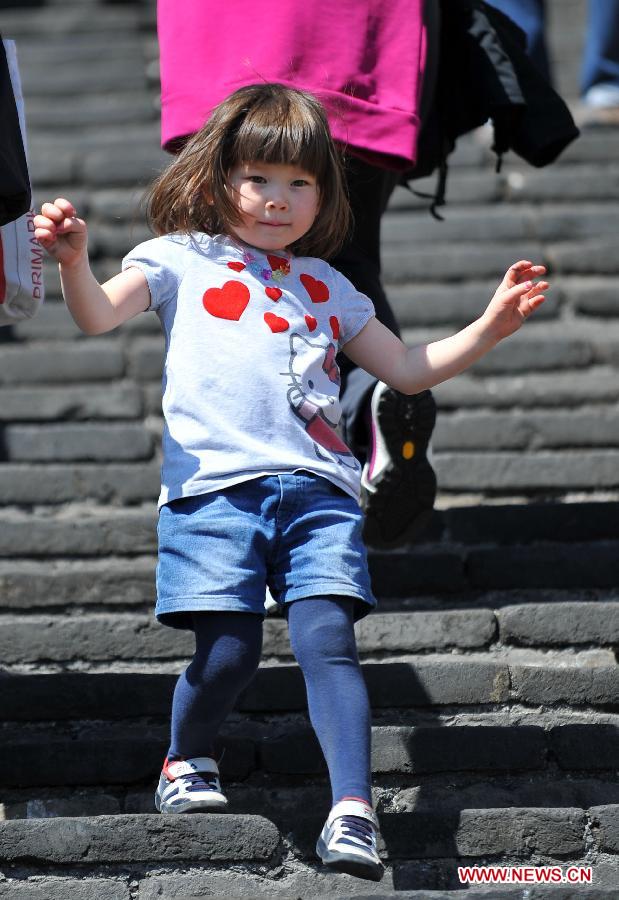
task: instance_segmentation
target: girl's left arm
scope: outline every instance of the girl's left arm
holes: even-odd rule
[[[544,292],[548,287],[548,282],[541,281],[534,284],[532,279],[545,273],[545,267],[523,260],[510,267],[484,313],[470,325],[450,337],[425,345],[407,348],[405,344],[375,318],[371,319],[359,333],[343,347],[343,352],[357,365],[374,375],[380,380],[406,394],[414,394],[447,380],[462,372],[490,350],[501,340],[518,330],[531,313],[545,301]]]

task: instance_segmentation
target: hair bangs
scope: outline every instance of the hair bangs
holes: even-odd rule
[[[305,97],[291,97],[287,91],[286,94],[267,98],[265,102],[248,111],[240,123],[231,150],[230,167],[242,163],[265,162],[263,163],[294,165],[313,175],[322,183],[329,164],[329,156],[324,134],[328,134],[328,126],[317,103],[305,102]]]

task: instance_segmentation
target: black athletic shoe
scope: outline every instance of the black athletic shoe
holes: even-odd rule
[[[364,538],[367,544],[380,548],[394,547],[414,539],[426,526],[431,515],[436,494],[436,476],[428,458],[429,443],[436,419],[436,405],[430,390],[413,395],[405,395],[379,382],[373,392],[371,404],[371,451],[369,460],[363,468],[361,482],[361,503],[365,513]]]

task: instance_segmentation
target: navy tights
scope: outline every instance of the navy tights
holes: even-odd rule
[[[285,607],[292,650],[301,668],[306,684],[309,714],[328,766],[334,804],[344,797],[357,797],[371,803],[370,769],[371,718],[367,691],[358,660],[353,624],[353,599],[345,597],[299,599]],[[262,646],[262,615],[234,612],[194,613],[196,653],[187,670],[178,679],[173,700],[170,756],[213,756],[215,739],[221,725],[233,707],[239,694],[251,681],[259,664]]]

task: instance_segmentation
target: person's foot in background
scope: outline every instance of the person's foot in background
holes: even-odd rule
[[[619,85],[611,83],[601,83],[593,86],[583,95],[581,107],[577,114],[577,122],[580,127],[596,127],[619,126]]]
[[[436,406],[431,392],[427,390],[415,395],[404,395],[380,382],[373,391],[369,418],[370,444],[368,448],[368,460],[363,468],[361,483],[361,504],[365,512],[364,539],[368,545],[379,548],[396,547],[415,539],[425,528],[431,515],[436,494],[436,476],[428,458],[429,444],[436,417]]]

